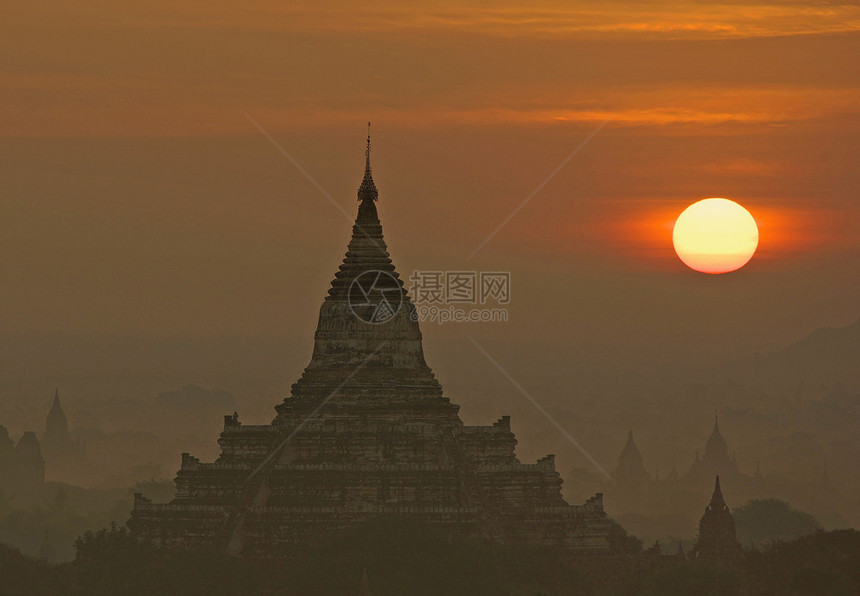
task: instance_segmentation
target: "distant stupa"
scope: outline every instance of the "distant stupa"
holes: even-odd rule
[[[55,459],[67,456],[73,449],[73,443],[68,428],[68,424],[66,415],[60,403],[59,393],[58,388],[55,392],[54,399],[46,420],[46,428],[43,436],[42,443],[43,452],[49,461]]]
[[[45,462],[40,444],[35,434],[31,431],[25,432],[16,443],[10,436],[5,426],[0,425],[0,492],[7,497],[18,499],[29,499],[37,493],[43,487],[45,478]]]
[[[425,361],[419,325],[412,302],[396,272],[385,243],[377,210],[378,191],[372,177],[369,134],[364,173],[358,192],[358,211],[345,257],[320,308],[311,360],[285,400],[276,406],[277,416],[269,425],[242,425],[237,414],[226,416],[219,442],[222,451],[215,463],[205,463],[186,453],[176,479],[176,498],[168,504],[156,504],[137,493],[129,525],[134,535],[163,546],[220,548],[247,557],[289,556],[332,542],[359,523],[384,517],[414,520],[443,528],[453,537],[478,538],[514,546],[538,546],[577,552],[607,552],[609,528],[600,492],[578,507],[569,505],[561,495],[562,482],[551,454],[532,464],[521,464],[514,452],[516,441],[506,415],[490,426],[466,426]]]
[[[724,500],[721,490],[719,476],[717,476],[712,497],[699,524],[699,535],[693,551],[693,556],[697,558],[731,561],[741,553],[740,545],[736,539],[735,523],[730,511]]]
[[[30,494],[40,489],[44,485],[45,471],[45,463],[42,453],[40,444],[34,432],[26,431],[15,446],[12,491],[17,494]]]
[[[713,431],[706,443],[704,453],[700,459],[697,451],[696,458],[689,471],[690,476],[703,480],[717,475],[730,478],[738,475],[738,466],[736,460],[729,455],[728,446],[720,431],[718,418],[715,414]]]
[[[620,485],[632,487],[649,483],[651,479],[648,474],[644,465],[642,456],[638,448],[635,443],[632,430],[630,429],[626,443],[620,455],[617,467],[612,475],[613,480]]]

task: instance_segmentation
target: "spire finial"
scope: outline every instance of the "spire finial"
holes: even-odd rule
[[[372,122],[368,121],[368,130],[366,152],[366,173],[371,171],[370,161],[371,143],[371,137],[370,133],[371,123]]]
[[[370,125],[368,121],[368,130],[366,150],[366,162],[364,176],[358,192],[358,202],[374,201],[378,200],[378,192],[373,180],[370,159],[371,148]]]

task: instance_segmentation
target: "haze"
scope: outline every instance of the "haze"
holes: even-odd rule
[[[212,457],[225,400],[185,415],[162,407],[155,396],[188,385],[230,391],[244,421],[265,423],[309,358],[318,309],[345,250],[351,224],[315,184],[352,216],[363,167],[366,122],[373,121],[373,168],[386,240],[398,270],[510,271],[512,292],[508,323],[423,325],[427,359],[467,422],[487,423],[511,413],[524,461],[555,452],[570,495],[591,494],[564,470],[591,466],[467,340],[472,335],[607,468],[612,468],[631,428],[650,470],[686,469],[710,432],[716,410],[726,415],[722,430],[746,474],[760,461],[765,472],[814,483],[826,466],[848,494],[860,488],[856,400],[860,288],[858,107],[860,103],[860,6],[848,3],[638,3],[440,4],[416,6],[379,2],[357,10],[352,3],[85,2],[17,3],[0,22],[0,371],[0,419],[13,437],[40,428],[58,386],[72,429],[146,434],[146,448],[128,448],[138,470],[116,460],[112,475],[77,477],[80,484],[116,487],[151,478],[171,479],[181,450]],[[688,204],[706,197],[727,197],[748,207],[760,225],[760,245],[750,264],[721,277],[695,274],[678,261],[671,244],[672,221]],[[599,126],[604,125],[471,259],[470,254]],[[856,498],[848,504],[820,506],[814,513],[856,525],[860,519]],[[845,328],[822,348],[787,348],[821,328]],[[305,176],[252,122],[256,121],[317,183]],[[796,349],[809,356],[799,368],[792,359]]]

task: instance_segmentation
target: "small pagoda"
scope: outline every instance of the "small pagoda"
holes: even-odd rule
[[[285,556],[331,543],[355,525],[387,516],[443,527],[453,538],[481,538],[501,545],[550,547],[584,553],[607,552],[609,527],[600,492],[581,505],[569,505],[561,495],[562,482],[550,454],[533,464],[520,463],[514,452],[516,442],[508,415],[488,426],[465,426],[458,414],[459,407],[447,397],[425,360],[416,311],[387,251],[377,210],[378,192],[372,176],[368,135],[364,176],[358,191],[358,212],[347,251],[320,309],[312,358],[288,396],[276,407],[277,415],[269,425],[246,425],[236,413],[225,416],[218,459],[208,464],[185,452],[175,480],[177,497],[169,503],[155,503],[137,493],[129,525],[134,535],[163,547],[224,549],[230,553],[247,557]]]
[[[630,430],[624,447],[619,457],[618,464],[612,475],[613,481],[624,488],[639,488],[650,483],[651,479],[645,469],[642,456],[634,440],[633,431]]]
[[[711,500],[700,521],[698,538],[693,551],[693,557],[725,562],[733,562],[741,553],[741,548],[736,536],[734,520],[729,509],[724,500],[721,489],[718,475],[715,481],[715,487]]]

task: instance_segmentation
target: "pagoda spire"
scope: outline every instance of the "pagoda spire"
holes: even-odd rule
[[[699,523],[699,535],[693,551],[694,558],[706,558],[730,562],[735,560],[741,553],[741,549],[736,537],[735,523],[730,511],[724,500],[721,489],[719,476],[716,476],[713,495]]]
[[[356,224],[363,233],[367,235],[366,227],[380,224],[375,203],[378,199],[378,191],[372,177],[372,172],[370,158],[371,149],[370,126],[370,122],[368,122],[368,132],[366,149],[365,153],[366,159],[364,175],[357,194],[357,198],[359,202],[358,216],[356,222]]]
[[[46,426],[46,435],[66,436],[68,432],[67,419],[60,402],[58,388],[56,388],[52,406],[47,417]]]
[[[365,153],[366,157],[364,176],[358,191],[358,201],[362,202],[378,200],[378,192],[372,177],[372,171],[370,158],[371,150],[370,123],[368,121],[368,132],[366,149]]]
[[[290,397],[277,407],[279,421],[292,420],[296,404],[315,403],[352,391],[375,400],[390,399],[392,403],[404,400],[404,390],[397,387],[410,387],[409,399],[426,398],[429,407],[439,407],[447,417],[451,408],[449,398],[443,398],[441,386],[425,362],[418,319],[410,299],[388,251],[376,206],[377,191],[372,179],[370,157],[371,146],[368,134],[364,177],[358,191],[358,212],[344,258],[336,273],[321,307],[315,335],[313,355],[301,378],[293,385]]]
[[[371,173],[370,155],[371,149],[371,138],[370,134],[371,122],[368,122],[368,130],[366,152],[366,163],[365,174],[367,175]]]
[[[42,438],[42,449],[50,460],[58,457],[67,455],[73,448],[73,444],[68,429],[68,423],[67,418],[60,401],[58,389],[55,392],[52,406],[47,416],[46,421],[45,432]]]
[[[714,491],[711,499],[710,506],[712,508],[716,508],[720,509],[727,508],[721,490],[719,475],[717,475],[716,478]]]
[[[651,480],[644,466],[642,455],[635,443],[632,430],[629,430],[627,440],[619,458],[618,464],[613,474],[613,478],[618,482],[622,484],[642,484]]]

